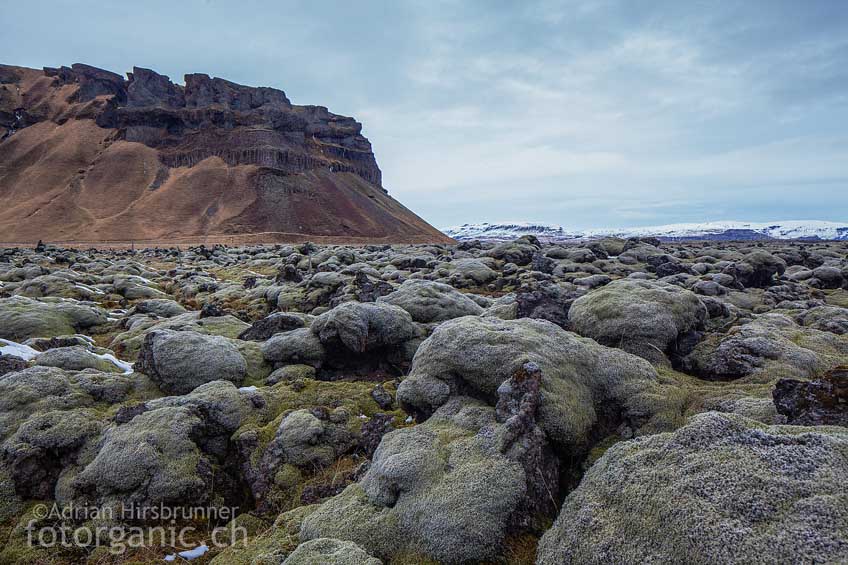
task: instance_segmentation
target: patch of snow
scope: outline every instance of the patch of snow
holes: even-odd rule
[[[239,393],[240,392],[254,392],[258,390],[256,386],[250,385],[252,386],[247,386],[238,388]]]
[[[103,354],[91,353],[101,359],[108,361],[123,371],[123,374],[129,374],[133,373],[133,365],[127,362],[117,359],[114,355],[107,353]]]
[[[444,233],[456,239],[477,239],[510,240],[526,235],[533,235],[544,240],[555,240],[585,239],[609,236],[625,238],[631,237],[690,238],[754,238],[795,239],[848,240],[848,223],[812,220],[789,220],[783,221],[757,223],[753,222],[725,221],[698,223],[684,223],[655,226],[622,228],[608,228],[584,230],[567,230],[561,226],[539,223],[515,222],[495,224],[488,223],[468,224],[443,229]]]
[[[139,280],[145,285],[155,285],[156,283],[142,276],[138,275],[129,275],[128,279],[134,280],[134,283],[135,282]],[[155,290],[157,289],[152,289]]]
[[[177,556],[187,560],[191,560],[203,556],[210,548],[205,544],[201,544],[195,548],[190,550],[183,551],[176,554],[172,554],[168,555],[163,559],[169,563],[175,561]]]
[[[22,358],[27,361],[31,360],[41,353],[41,352],[25,345],[4,339],[0,339],[0,354],[5,355],[10,355]]]
[[[82,283],[76,282],[74,286],[82,289],[97,295],[103,295],[106,293],[101,290]]]

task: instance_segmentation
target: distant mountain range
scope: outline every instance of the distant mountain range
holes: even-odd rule
[[[662,240],[678,241],[683,240],[765,240],[770,239],[793,240],[848,240],[848,223],[810,220],[794,220],[760,223],[729,221],[668,225],[643,227],[580,230],[568,229],[556,225],[520,222],[516,223],[487,223],[467,224],[442,229],[444,233],[457,240],[481,239],[498,240],[512,239],[525,235],[533,235],[546,241],[559,241],[605,237],[656,237]]]

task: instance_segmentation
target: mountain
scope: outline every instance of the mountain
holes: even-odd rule
[[[442,229],[444,233],[458,240],[477,239],[507,240],[526,235],[534,235],[546,241],[558,241],[604,237],[656,237],[663,240],[759,240],[768,239],[837,240],[848,240],[848,222],[844,223],[808,220],[762,223],[738,222],[731,221],[685,224],[675,224],[647,227],[600,229],[586,230],[566,230],[560,226],[530,223],[512,223],[492,224],[488,223],[468,224]]]
[[[293,105],[282,90],[244,86],[202,74],[188,74],[183,86],[151,70],[137,67],[126,77],[80,63],[68,67],[36,69],[0,65],[0,201],[0,242],[54,241],[245,242],[297,241],[307,239],[342,242],[438,242],[450,240],[387,194],[369,141],[361,133],[362,126],[355,119],[330,113],[325,107]]]

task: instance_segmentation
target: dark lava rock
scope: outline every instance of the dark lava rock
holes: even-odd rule
[[[200,314],[200,318],[219,317],[224,316],[228,313],[218,305],[213,303],[209,303],[204,305],[201,310]]]
[[[283,267],[278,273],[275,279],[276,283],[288,282],[292,282],[297,283],[302,282],[303,278],[300,274],[297,269],[294,265],[288,264]]]
[[[132,73],[128,73],[128,106],[133,107],[155,106],[160,105],[171,108],[185,107],[185,99],[182,89],[171,82],[168,76],[161,75],[149,69],[134,67]]]
[[[830,371],[819,379],[807,382],[790,379],[782,379],[778,381],[773,392],[773,400],[779,414],[786,416],[788,425],[833,425],[848,426],[848,366],[841,366]]]
[[[369,465],[366,461],[351,470],[334,475],[333,479],[330,483],[308,484],[304,486],[301,496],[301,504],[306,505],[315,504],[340,493],[350,484],[358,480],[367,470]]]
[[[27,367],[27,363],[25,360],[15,356],[7,355],[0,355],[0,376],[13,372],[25,369]]]
[[[392,416],[388,414],[384,414],[378,413],[362,425],[360,441],[360,446],[368,458],[372,457],[374,452],[379,445],[384,435],[394,430],[392,423]]]
[[[570,307],[577,295],[572,296],[555,285],[549,284],[543,284],[530,287],[522,287],[516,292],[517,318],[531,318],[547,320],[565,329],[568,329],[568,314]]]
[[[541,368],[534,362],[526,362],[497,388],[496,420],[503,425],[503,431],[499,438],[499,448],[502,453],[508,453],[520,445],[524,456],[521,462],[527,478],[527,491],[533,497],[524,502],[512,518],[514,526],[529,528],[539,515],[553,515],[556,511],[555,495],[558,491],[560,466],[545,438],[545,434],[537,426],[536,417],[541,401],[541,394],[540,386],[543,378]]]
[[[459,242],[456,246],[457,249],[461,251],[467,251],[473,249],[482,249],[482,242],[478,240],[464,240]]]
[[[396,289],[390,284],[381,280],[373,281],[363,272],[359,271],[355,276],[353,283],[354,291],[357,297],[360,302],[375,302],[378,298],[392,293]]]
[[[841,270],[835,267],[827,266],[821,266],[813,269],[813,275],[819,282],[820,288],[831,289],[840,288],[843,284],[844,280]]]
[[[539,252],[538,252],[533,255],[531,262],[531,268],[532,270],[548,274],[552,274],[554,269],[556,266],[556,262],[552,259],[546,257]]]
[[[726,267],[723,272],[734,276],[738,282],[746,288],[763,288],[773,285],[775,276],[783,275],[786,269],[786,264],[782,259],[764,251],[757,250],[748,254],[741,260]]]
[[[391,395],[383,388],[382,384],[379,384],[372,390],[371,395],[375,402],[384,410],[388,410],[392,409],[394,401]]]
[[[656,266],[655,270],[657,277],[661,278],[683,273],[689,273],[690,269],[688,266],[676,261],[667,261],[669,262],[662,263]]]
[[[638,246],[644,244],[650,245],[656,247],[660,247],[661,242],[658,238],[652,237],[632,237],[627,239],[622,251],[626,251],[633,248]]]
[[[274,313],[263,319],[254,322],[250,327],[239,334],[238,339],[248,341],[264,341],[276,334],[299,328],[304,327],[304,321],[299,317],[291,314],[283,313]]]
[[[121,424],[127,423],[137,416],[149,410],[145,403],[141,403],[130,406],[123,406],[119,408],[115,416],[116,423]]]

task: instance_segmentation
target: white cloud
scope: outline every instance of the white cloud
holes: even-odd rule
[[[265,3],[237,14],[229,4],[157,3],[136,14],[130,8],[103,12],[95,2],[82,1],[61,20],[44,20],[44,34],[34,35],[12,24],[0,38],[0,48],[13,63],[54,65],[82,61],[123,71],[138,63],[180,78],[183,71],[203,72],[246,83],[281,87],[295,102],[320,104],[358,119],[371,140],[388,190],[433,223],[517,218],[602,225],[644,222],[692,221],[770,212],[780,205],[819,211],[821,215],[848,213],[848,194],[838,182],[848,180],[848,17],[848,6],[826,2],[813,11],[801,3],[721,3],[702,11],[685,2],[634,3],[591,0],[534,0],[512,4],[451,0],[321,5]],[[27,11],[50,9],[44,0],[9,5],[8,21],[28,21]],[[128,31],[119,23],[132,15],[137,25]]]

